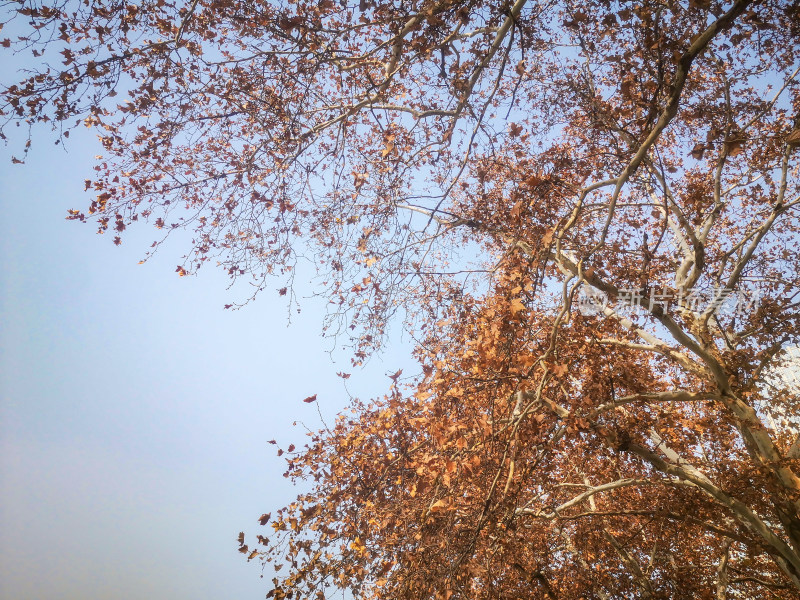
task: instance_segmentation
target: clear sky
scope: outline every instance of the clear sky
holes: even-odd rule
[[[66,209],[86,207],[83,179],[90,177],[95,149],[88,134],[73,136],[68,153],[48,141],[42,131],[25,166],[10,164],[10,148],[0,149],[0,492],[0,597],[4,600],[210,600],[263,598],[268,588],[257,563],[248,564],[237,550],[237,532],[262,533],[256,518],[288,502],[297,493],[282,476],[284,463],[268,440],[275,439],[283,446],[306,439],[298,419],[314,430],[321,426],[316,405],[301,402],[315,392],[326,420],[347,403],[347,392],[335,371],[350,371],[347,354],[329,355],[330,342],[320,339],[321,305],[307,300],[288,328],[285,300],[269,287],[257,301],[240,311],[223,310],[223,305],[242,296],[226,289],[225,275],[208,269],[198,277],[179,277],[173,272],[185,248],[178,243],[168,245],[154,261],[138,265],[155,232],[147,225],[132,230],[119,248],[89,225],[65,221]],[[350,391],[363,397],[381,395],[389,386],[385,375],[408,363],[405,346],[397,340],[392,350],[347,381]]]

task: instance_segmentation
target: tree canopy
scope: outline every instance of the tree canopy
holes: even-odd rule
[[[0,90],[0,136],[15,125],[48,124],[60,142],[77,126],[96,130],[105,150],[85,187],[95,195],[88,207],[70,209],[68,219],[95,223],[118,243],[132,224],[159,230],[153,250],[175,229],[190,231],[191,245],[176,272],[185,276],[210,262],[254,286],[290,296],[298,263],[312,265],[330,305],[326,331],[352,342],[353,364],[360,364],[385,341],[388,323],[400,319],[414,338],[422,375],[406,380],[397,372],[386,395],[360,403],[288,454],[287,476],[306,481],[308,489],[286,508],[260,517],[266,533],[239,550],[273,570],[269,598],[322,598],[342,588],[361,599],[602,598],[796,598],[800,587],[800,390],[791,383],[791,348],[800,343],[800,184],[800,4],[783,0],[500,1],[496,0],[252,0],[8,1],[1,46],[34,66]]]

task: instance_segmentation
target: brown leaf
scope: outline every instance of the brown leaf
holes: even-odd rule
[[[704,152],[710,147],[706,144],[702,143],[697,143],[693,148],[690,153],[692,157],[696,160],[702,160],[704,156]]]
[[[743,132],[737,131],[733,131],[724,141],[725,150],[729,156],[736,156],[744,152],[744,147],[747,137]]]

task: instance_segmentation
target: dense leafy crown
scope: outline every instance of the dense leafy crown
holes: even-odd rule
[[[185,275],[212,261],[261,290],[275,276],[289,289],[299,260],[313,264],[331,303],[327,326],[352,338],[356,364],[379,346],[394,314],[414,333],[423,374],[412,382],[398,377],[384,398],[360,404],[289,456],[287,476],[308,480],[310,491],[276,514],[260,518],[270,533],[242,552],[276,566],[271,598],[320,598],[341,587],[362,598],[601,598],[796,598],[800,589],[800,454],[797,387],[787,383],[786,350],[799,342],[800,272],[798,159],[800,142],[800,8],[782,0],[638,0],[634,2],[540,0],[340,0],[177,0],[34,2],[8,1],[2,46],[38,65],[0,91],[2,125],[50,123],[61,139],[80,124],[97,130],[105,150],[87,187],[97,194],[88,209],[69,213],[119,237],[135,221],[191,232],[192,246],[178,272]]]

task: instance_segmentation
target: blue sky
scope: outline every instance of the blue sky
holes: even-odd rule
[[[147,224],[129,231],[121,247],[114,247],[109,236],[95,236],[94,227],[64,220],[67,209],[87,206],[82,180],[90,176],[96,148],[88,134],[73,136],[67,153],[40,134],[25,165],[10,165],[10,148],[0,151],[0,535],[0,598],[11,600],[143,599],[200,600],[263,598],[268,588],[257,563],[247,564],[237,549],[237,532],[260,533],[257,517],[291,500],[297,492],[282,476],[284,463],[268,440],[275,439],[284,446],[306,440],[300,420],[313,430],[321,426],[316,406],[301,399],[319,393],[319,406],[327,419],[347,404],[348,393],[335,371],[352,371],[346,353],[329,355],[330,341],[320,338],[321,303],[307,299],[288,327],[286,301],[269,288],[255,302],[238,311],[223,310],[223,305],[244,295],[227,290],[225,275],[208,269],[198,277],[177,277],[174,271],[185,248],[169,243],[152,261],[138,266],[155,233]],[[350,392],[368,397],[384,393],[390,381],[384,375],[408,364],[406,345],[399,341],[347,381]]]

